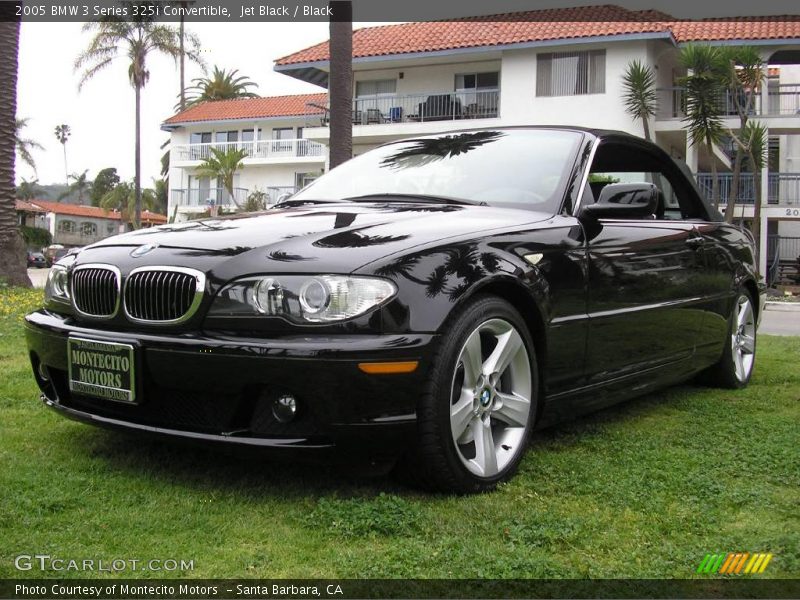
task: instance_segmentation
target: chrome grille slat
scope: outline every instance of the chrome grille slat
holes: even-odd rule
[[[142,267],[135,269],[128,275],[123,296],[126,315],[133,321],[156,324],[173,324],[187,320],[197,309],[202,299],[205,283],[205,276],[200,272],[181,267],[162,267]]]
[[[119,302],[119,271],[111,265],[87,264],[76,267],[71,276],[73,303],[77,311],[84,316],[100,318],[111,318],[116,314]]]

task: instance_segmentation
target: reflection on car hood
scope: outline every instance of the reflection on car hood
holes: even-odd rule
[[[106,239],[89,247],[90,251],[113,247],[151,244],[163,249],[171,248],[189,250],[183,256],[236,256],[261,248],[267,249],[267,257],[280,262],[317,261],[336,253],[336,260],[355,268],[378,258],[414,246],[446,238],[547,219],[550,215],[524,210],[476,206],[377,202],[373,203],[334,203],[307,205],[221,219],[207,219],[140,230]]]

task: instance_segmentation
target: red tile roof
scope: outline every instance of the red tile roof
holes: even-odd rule
[[[109,211],[99,207],[84,205],[80,205],[40,200],[34,200],[27,202],[17,200],[17,210],[26,210],[30,212],[51,212],[62,215],[117,220],[121,220],[122,216],[120,212],[115,210]],[[148,210],[143,210],[141,214],[142,222],[152,224],[166,223],[167,217],[161,214],[152,212]],[[20,207],[25,205],[30,206],[32,210]]]
[[[673,36],[677,42],[709,40],[743,40],[800,38],[800,16],[763,17],[743,17],[735,20],[709,19],[698,21],[678,21],[668,14],[654,10],[634,11],[612,5],[602,5],[521,12],[470,18],[458,21],[416,22],[359,29],[353,33],[353,58],[514,44],[530,42],[560,40],[628,34],[659,33]],[[328,42],[326,41],[276,60],[277,67],[301,63],[326,62],[329,56]]]
[[[16,211],[25,212],[40,212],[38,213],[46,212],[45,210],[26,201],[17,199],[15,202],[16,203],[15,207]]]
[[[327,102],[327,94],[323,93],[249,98],[205,102],[192,107],[167,119],[164,124],[167,125],[201,121],[212,121],[238,119],[246,119],[301,116],[312,114],[320,114],[323,110],[309,105],[313,104],[322,105]]]

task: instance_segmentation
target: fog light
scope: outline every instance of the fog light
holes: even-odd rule
[[[287,423],[291,421],[295,418],[297,411],[297,401],[291,394],[283,394],[273,401],[272,408],[273,415],[278,422],[283,423]]]

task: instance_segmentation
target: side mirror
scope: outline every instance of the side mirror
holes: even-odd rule
[[[640,183],[615,183],[605,185],[602,189],[599,198],[595,204],[582,207],[582,213],[595,219],[630,219],[643,218],[656,213],[658,206],[660,191],[654,184],[644,182]]]

